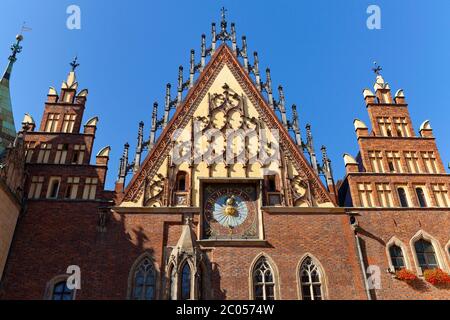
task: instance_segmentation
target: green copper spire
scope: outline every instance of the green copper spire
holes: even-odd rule
[[[16,134],[16,130],[14,122],[10,92],[9,82],[12,71],[13,66],[17,59],[17,55],[23,50],[20,44],[23,39],[23,35],[17,35],[16,38],[16,43],[11,46],[12,53],[9,57],[9,62],[7,67],[0,81],[0,155],[4,152],[6,148],[10,143],[14,141]]]

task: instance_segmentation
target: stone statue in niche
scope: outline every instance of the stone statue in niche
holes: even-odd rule
[[[291,181],[291,189],[293,196],[294,207],[295,206],[311,206],[309,184],[299,176],[295,176]]]
[[[144,196],[145,196],[144,200],[145,206],[154,207],[158,207],[162,206],[162,200],[163,200],[165,177],[161,174],[156,174],[158,175],[151,180],[146,183]]]

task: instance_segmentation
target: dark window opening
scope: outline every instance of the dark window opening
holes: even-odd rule
[[[415,244],[415,248],[418,261],[422,271],[430,269],[433,269],[438,268],[438,265],[436,257],[434,248],[431,242],[428,241],[423,239],[419,239]]]
[[[72,184],[69,184],[67,187],[65,195],[65,198],[68,199],[71,197],[72,192],[73,188]]]
[[[406,191],[402,188],[398,188],[398,194],[400,202],[401,207],[409,207],[408,200],[407,201]]]
[[[392,133],[391,129],[387,129],[387,135],[388,137],[392,137]]]
[[[388,164],[390,172],[395,172],[395,168],[393,163],[392,161],[388,161]]]
[[[389,249],[392,265],[394,266],[395,271],[405,268],[405,266],[403,254],[402,250],[399,246],[395,245],[392,245]]]
[[[270,175],[272,176],[268,176],[268,192],[275,192],[277,191],[276,182],[276,176],[274,175]]]
[[[50,195],[49,197],[53,199],[57,198],[59,187],[59,181],[57,180],[53,181],[52,180],[51,189]]]
[[[420,206],[420,207],[424,208],[427,207],[427,203],[426,198],[424,192],[422,188],[416,188],[416,192]]]
[[[184,172],[179,172],[177,176],[177,191],[186,191],[186,173]]]
[[[65,301],[69,300],[73,300],[73,290],[70,290],[67,286],[67,281],[63,281],[56,283],[53,289],[52,300],[65,300]]]
[[[190,267],[188,263],[185,263],[185,264],[182,269],[181,288],[181,297],[180,295],[181,300],[190,300],[191,298],[191,271]]]
[[[75,151],[73,155],[72,163],[74,164],[78,163],[79,156],[79,152]]]
[[[152,262],[146,257],[139,265],[135,273],[134,280],[134,286],[132,296],[133,300],[154,300],[156,295],[155,293],[156,285],[156,272]]]

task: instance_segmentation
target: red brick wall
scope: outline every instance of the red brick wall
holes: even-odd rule
[[[81,266],[82,288],[77,294],[77,299],[126,299],[129,273],[132,265],[141,254],[147,251],[152,253],[160,270],[164,271],[163,247],[176,245],[181,233],[182,214],[113,214],[108,222],[106,233],[99,233],[96,228],[98,203],[75,203],[56,202],[50,206],[34,200],[29,205],[28,211],[19,225],[2,288],[3,299],[39,299],[43,297],[47,281],[60,274],[64,274],[67,267],[72,264]],[[279,271],[281,299],[298,299],[297,266],[304,255],[309,252],[320,261],[327,277],[328,298],[333,299],[366,299],[359,265],[357,261],[353,235],[348,225],[347,215],[323,214],[264,214],[265,230],[268,245],[264,247],[216,247],[207,249],[213,270],[211,287],[214,299],[249,299],[249,267],[260,252],[270,255]]]
[[[445,259],[446,267],[450,266],[450,257],[448,251],[446,253],[445,246],[450,240],[450,210],[440,209],[428,210],[414,209],[394,209],[390,210],[368,209],[355,209],[360,215],[358,219],[360,227],[359,234],[364,241],[367,259],[369,264],[381,267],[381,290],[376,290],[376,299],[450,299],[450,292],[449,288],[437,288],[427,283],[422,277],[411,286],[397,279],[387,272],[389,265],[389,260],[386,250],[386,244],[390,241],[393,236],[397,237],[405,246],[409,260],[411,264],[411,271],[417,273],[418,271],[413,258],[413,249],[410,244],[410,241],[417,232],[422,230],[438,240],[441,247],[434,250],[441,250]]]

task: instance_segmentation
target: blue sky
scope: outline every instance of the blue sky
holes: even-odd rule
[[[220,20],[220,7],[227,6],[229,22],[235,22],[239,39],[246,34],[250,53],[258,50],[261,70],[271,67],[274,87],[283,84],[288,105],[295,103],[299,106],[302,129],[308,122],[312,124],[317,150],[323,144],[328,147],[337,181],[344,176],[343,153],[348,152],[355,155],[358,151],[352,121],[357,118],[369,123],[362,95],[363,88],[373,86],[372,62],[376,60],[383,66],[383,75],[394,91],[404,88],[416,132],[423,120],[430,119],[445,166],[450,160],[449,91],[450,57],[450,42],[448,38],[450,27],[450,2],[445,0],[419,1],[410,0],[384,1],[379,0],[315,1],[240,1],[236,0],[216,1],[207,0],[175,1],[40,0],[2,0],[0,26],[0,67],[5,69],[10,45],[24,20],[33,30],[25,34],[24,48],[15,67],[11,85],[16,126],[20,125],[24,112],[29,112],[39,123],[49,85],[59,89],[69,70],[69,63],[75,54],[79,56],[78,79],[81,87],[90,90],[85,120],[97,114],[100,118],[94,152],[109,144],[112,148],[107,187],[113,188],[123,144],[128,141],[134,154],[138,121],[146,121],[146,135],[149,128],[152,104],[156,100],[163,104],[166,83],[176,84],[178,65],[188,66],[190,48],[199,50],[201,33],[206,33],[209,45],[211,22]],[[81,30],[66,29],[66,8],[72,4],[80,5],[82,16]],[[367,7],[373,3],[381,7],[382,30],[370,30],[366,27]]]

